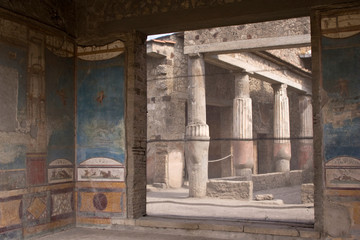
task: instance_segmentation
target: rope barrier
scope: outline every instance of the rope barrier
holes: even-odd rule
[[[227,156],[222,158],[213,160],[212,160],[207,161],[212,163],[213,162],[218,162],[226,159],[232,156],[232,154],[231,154]]]

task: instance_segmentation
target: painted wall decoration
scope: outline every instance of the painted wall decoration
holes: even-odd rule
[[[69,160],[65,159],[58,159],[51,162],[48,167],[48,182],[51,183],[56,183],[73,181],[74,179],[74,170],[73,165]]]
[[[104,158],[92,158],[83,162],[78,166],[77,171],[77,180],[80,181],[124,181],[125,176],[124,168],[123,164],[116,161],[112,159]]]
[[[92,158],[109,158],[124,164],[124,138],[125,134],[124,125],[124,57],[121,55],[111,59],[94,61],[78,60],[77,89],[77,164]]]
[[[74,163],[75,148],[74,135],[74,65],[74,57],[63,57],[56,55],[49,50],[46,49],[45,53],[46,63],[46,67],[45,76],[47,81],[46,84],[46,103],[47,125],[48,142],[47,161],[49,163],[58,159],[66,159],[73,163]]]
[[[52,197],[52,204],[51,217],[54,218],[58,218],[65,215],[65,216],[72,213],[73,211],[73,192],[71,191],[67,192],[61,193],[53,193],[51,197]]]
[[[26,178],[25,174],[26,174],[25,170],[21,169],[16,169],[12,170],[0,171],[0,191],[12,189],[23,188],[26,186]]]
[[[22,211],[22,203],[21,196],[13,196],[15,197],[3,198],[5,199],[0,199],[0,214],[1,212],[0,219],[0,232],[2,232],[1,230],[10,230],[12,229],[21,227]]]
[[[322,28],[322,37],[321,41],[322,47],[321,57],[322,61],[323,99],[324,103],[323,112],[323,120],[324,148],[326,179],[326,186],[330,188],[360,188],[360,93],[360,13],[352,13],[339,17],[335,16],[331,17],[324,17],[321,24]],[[351,25],[351,31],[348,29]]]
[[[23,209],[24,221],[26,226],[33,226],[39,224],[43,224],[50,221],[49,212],[49,196],[48,192],[40,192],[42,193],[29,194],[24,196],[22,202],[23,200]]]
[[[39,27],[33,27],[31,23],[24,25],[0,17],[0,140],[0,190],[2,194],[0,201],[0,239],[21,239],[75,223],[75,218],[73,194],[74,190],[75,142],[74,136],[75,118],[75,74],[74,43],[63,35],[59,36],[53,35],[50,31],[42,32]]]
[[[325,170],[326,172],[326,186],[330,188],[360,188],[360,160],[355,158],[347,157],[339,157],[327,162]]]
[[[360,159],[360,78],[360,33],[353,36],[345,38],[332,38],[322,37],[322,43],[323,47],[322,56],[323,82],[323,87],[327,95],[327,102],[323,109],[324,117],[324,130],[325,158],[327,162],[336,157],[343,156],[351,156]]]
[[[26,96],[27,56],[27,52],[26,48],[16,47],[0,41],[0,110],[1,114],[0,119],[0,138],[2,139],[2,143],[0,146],[0,169],[25,169],[26,149],[26,145],[30,139],[28,135],[24,134],[27,130],[26,125]]]

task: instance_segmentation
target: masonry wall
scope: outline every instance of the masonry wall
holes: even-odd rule
[[[183,37],[180,33],[158,39],[147,43],[158,51],[158,56],[154,57],[148,54],[147,59],[148,102],[147,106],[148,116],[148,125],[147,132],[149,142],[147,148],[147,183],[157,185],[161,187],[181,187],[185,176],[184,141],[184,137],[186,122],[187,82],[187,59],[183,53]]]
[[[2,143],[0,147],[0,177],[1,183],[0,190],[0,239],[16,239],[33,236],[44,231],[48,232],[60,227],[73,226],[75,222],[74,201],[73,191],[74,185],[74,166],[75,162],[74,127],[75,114],[74,107],[74,42],[55,31],[50,31],[45,28],[41,31],[37,25],[27,24],[21,24],[1,17],[0,22],[0,69],[1,73],[0,84],[0,138]]]

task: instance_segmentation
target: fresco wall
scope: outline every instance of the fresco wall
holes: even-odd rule
[[[323,117],[323,141],[324,147],[323,151],[325,168],[325,180],[327,201],[331,206],[325,212],[325,222],[331,223],[331,219],[326,217],[336,211],[341,212],[339,206],[343,207],[345,215],[341,216],[336,216],[342,224],[343,232],[348,234],[347,238],[360,232],[360,205],[358,201],[360,194],[360,98],[360,11],[341,13],[333,14],[329,17],[324,15],[321,20],[321,29],[322,33],[321,42],[322,49],[321,56],[322,71],[323,105],[322,111]],[[334,227],[327,229],[330,234],[334,233]],[[335,208],[333,204],[338,204]]]
[[[62,36],[57,38],[56,33],[42,32],[6,19],[0,19],[0,141],[0,239],[20,239],[24,237],[28,237],[57,228],[73,225],[75,221],[73,194],[74,158],[74,71],[74,44]]]
[[[103,47],[86,48],[78,47],[77,74],[77,148],[76,152],[77,174],[77,219],[79,224],[109,224],[112,217],[125,217],[125,172],[124,168],[125,152],[124,98],[124,63],[123,44],[119,41]]]

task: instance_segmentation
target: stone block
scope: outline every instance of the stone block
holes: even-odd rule
[[[294,170],[296,171],[282,172],[270,173],[254,175],[253,174],[252,179],[254,186],[254,191],[266,190],[269,189],[285,187],[299,185],[303,184],[302,183],[302,170]]]
[[[170,228],[179,229],[196,230],[198,229],[198,225],[191,222],[181,221],[172,220],[168,219],[157,219],[149,217],[145,217],[147,218],[141,218],[136,220],[136,225],[139,226],[143,227],[162,228]]]
[[[233,181],[223,180],[213,179],[208,181],[207,186],[207,196],[210,197],[226,199],[230,199],[245,200],[249,201],[252,200],[253,196],[253,183],[250,181]]]
[[[212,223],[202,222],[204,223],[199,223],[199,230],[203,230],[218,231],[237,232],[243,232],[244,228],[243,225],[239,225],[239,223],[235,222],[236,223],[231,223],[225,222],[220,224],[216,223]]]
[[[314,184],[310,183],[308,184],[302,184],[301,189],[301,200],[302,204],[313,203],[314,203]]]
[[[255,200],[258,201],[272,200],[274,199],[273,194],[257,194],[259,195],[255,195]]]
[[[300,234],[300,237],[303,238],[316,239],[320,239],[320,232],[319,232],[312,230],[299,230]]]
[[[298,237],[299,235],[299,233],[297,229],[289,227],[284,227],[268,226],[264,226],[250,225],[248,226],[244,226],[244,232],[247,233],[259,234],[274,235],[281,236]]]

